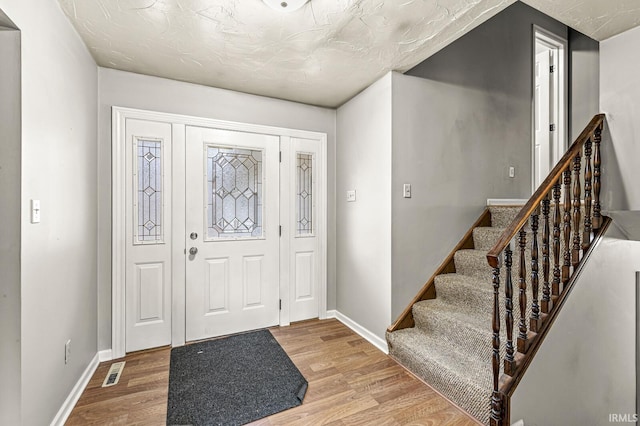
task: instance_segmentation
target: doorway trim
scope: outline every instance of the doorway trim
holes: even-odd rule
[[[561,159],[568,147],[568,55],[568,43],[566,39],[546,29],[534,24],[532,27],[532,42],[531,106],[531,187],[532,195],[537,188],[535,184],[535,171],[534,169],[535,151],[535,66],[536,44],[538,40],[557,51],[557,55],[554,55],[554,60],[558,62],[553,65],[557,66],[557,72],[554,78],[555,84],[555,90],[558,97],[554,119],[556,126],[556,131],[552,149],[553,161],[551,168]]]
[[[319,183],[318,200],[323,209],[318,209],[317,225],[321,238],[319,244],[320,280],[319,285],[319,319],[327,318],[327,150],[327,137],[325,133],[237,122],[112,106],[112,212],[112,341],[111,354],[113,359],[123,357],[125,353],[125,302],[125,255],[126,251],[125,230],[126,187],[125,170],[125,123],[127,119],[135,119],[168,123],[172,124],[172,136],[174,143],[181,142],[184,147],[186,126],[196,126],[253,133],[275,135],[281,138],[290,137],[317,140],[320,145],[320,153],[323,166],[319,169]],[[185,345],[185,265],[177,262],[173,270],[171,343],[172,347]],[[173,243],[172,256],[184,254],[185,247],[185,233],[184,212],[174,212],[172,226]],[[180,177],[172,184],[175,202],[184,201],[185,193],[184,177]],[[280,325],[289,325],[289,306],[284,302],[280,314]],[[288,294],[290,287],[288,282],[281,280],[279,289],[281,298]],[[177,161],[184,161],[184,153],[178,155]]]

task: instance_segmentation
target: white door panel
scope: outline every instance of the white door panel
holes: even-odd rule
[[[320,147],[318,141],[299,138],[291,138],[289,153],[289,197],[290,201],[289,210],[289,242],[290,251],[289,255],[290,299],[290,321],[298,321],[319,317],[319,284],[320,276],[319,263],[320,239],[318,235],[318,211],[319,187],[318,183],[319,173]]]
[[[128,352],[171,344],[171,188],[171,124],[129,119],[126,122],[125,152],[126,174],[126,265],[125,286],[126,308],[125,306],[126,338],[125,347]]]
[[[535,106],[534,114],[535,134],[534,157],[533,165],[534,173],[534,187],[537,188],[547,176],[553,165],[551,155],[552,151],[551,147],[550,126],[551,122],[550,95],[550,51],[546,49],[536,55],[535,72]]]
[[[190,341],[275,325],[279,323],[279,159],[279,138],[268,135],[186,126],[186,211],[187,249],[196,249],[197,253],[188,256],[186,270],[186,339]]]

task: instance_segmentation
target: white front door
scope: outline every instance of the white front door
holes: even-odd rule
[[[171,189],[172,151],[171,124],[165,123],[127,119],[124,145],[126,174],[125,181],[126,210],[125,217],[125,283],[126,306],[125,311],[126,337],[125,346],[127,352],[171,344],[171,279],[172,267],[171,254],[172,193]]]
[[[279,319],[279,137],[253,133],[186,126],[186,257],[186,340],[190,341],[276,325]]]
[[[113,355],[120,358],[129,352],[167,345],[179,346],[189,341],[326,316],[326,134],[184,117],[169,114],[114,108],[113,185]]]

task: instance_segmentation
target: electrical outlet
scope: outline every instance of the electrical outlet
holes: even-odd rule
[[[65,344],[65,364],[67,364],[70,362],[71,352],[71,340],[69,339]]]
[[[515,176],[515,167],[511,166],[509,168],[509,176],[510,178],[514,178]]]

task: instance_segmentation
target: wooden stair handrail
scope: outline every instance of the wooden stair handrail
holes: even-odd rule
[[[602,179],[601,160],[601,145],[605,114],[597,114],[592,119],[502,234],[494,246],[485,256],[492,269],[493,301],[491,321],[492,337],[491,341],[492,351],[491,365],[493,386],[491,397],[490,426],[507,426],[510,422],[510,402],[513,392],[532,360],[575,283],[585,262],[611,222],[601,212],[600,192]],[[517,271],[517,297],[519,318],[514,318],[514,276]],[[506,328],[506,341],[501,343],[501,324],[504,320]],[[504,316],[500,309],[502,287],[504,291]],[[501,349],[504,344],[506,354],[501,357]],[[540,283],[544,294],[540,300]],[[517,260],[519,267],[513,268]],[[513,243],[516,249],[510,250]]]
[[[516,235],[529,218],[538,207],[545,196],[549,193],[564,171],[571,163],[576,155],[580,153],[585,143],[594,133],[596,129],[602,128],[605,118],[605,114],[596,114],[556,165],[528,201],[522,208],[511,224],[503,232],[495,245],[486,255],[489,265],[493,268],[497,268],[499,263],[498,258],[507,245]]]

